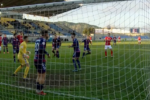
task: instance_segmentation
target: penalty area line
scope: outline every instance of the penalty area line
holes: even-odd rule
[[[57,92],[52,91],[44,90],[45,92],[54,94],[62,96],[66,96],[75,98],[79,98],[89,100],[100,100],[102,99],[93,98],[82,96],[78,96],[70,94],[68,94]],[[22,89],[30,90],[34,90],[36,89],[29,88],[22,86],[17,86],[5,83],[1,82],[0,83],[2,85],[9,86]]]

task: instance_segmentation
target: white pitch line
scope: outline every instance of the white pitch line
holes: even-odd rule
[[[73,97],[76,98],[80,98],[88,100],[101,100],[96,98],[91,98],[83,96],[77,96],[70,94],[61,93],[52,91],[44,90],[46,92],[58,95],[63,96]],[[18,88],[22,89],[31,90],[36,90],[34,89],[21,86],[17,86],[5,83],[0,82],[1,85],[9,86]]]

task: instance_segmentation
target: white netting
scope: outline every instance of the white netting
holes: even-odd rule
[[[24,68],[19,72],[17,77],[13,77],[12,74],[19,65],[19,62],[14,63],[12,46],[9,42],[8,48],[9,50],[9,54],[3,54],[3,47],[0,56],[0,100],[70,100],[138,100],[149,100],[149,82],[150,52],[149,54],[150,45],[149,38],[150,34],[149,30],[150,2],[147,0],[136,0],[120,1],[112,0],[108,2],[110,0],[101,0],[93,1],[92,0],[87,2],[85,1],[64,2],[44,4],[35,5],[11,8],[4,8],[0,9],[0,18],[1,16],[0,25],[0,32],[4,34],[10,39],[14,33],[22,31],[25,35],[29,36],[30,41],[27,45],[27,50],[32,52],[31,53],[29,61],[30,65],[30,70],[27,77],[31,79],[27,81],[23,81]],[[36,87],[36,80],[37,72],[34,63],[34,42],[39,36],[40,31],[44,29],[49,31],[50,37],[47,43],[47,50],[51,56],[50,60],[46,57],[47,62],[46,65],[46,79],[44,87],[44,91],[48,94],[45,96],[39,96],[35,93]],[[84,48],[83,43],[79,44],[81,52],[80,57],[81,66],[82,70],[77,72],[71,72],[74,67],[72,61],[73,49],[67,47],[72,44],[72,40],[70,36],[72,32],[75,32],[78,40],[80,42],[84,39],[86,34],[91,34],[93,42],[90,46],[91,54],[82,58]],[[107,35],[107,33],[111,33],[112,38],[114,34],[117,38],[117,45],[114,45],[112,40],[113,56],[111,59],[111,53],[107,49],[108,57],[105,57],[105,49],[104,51],[105,44],[104,39]],[[63,39],[61,47],[59,48],[60,58],[53,57],[52,48],[52,39],[55,33]],[[138,44],[138,37],[140,36],[142,40],[141,44]],[[119,35],[121,38],[121,42],[118,42]]]

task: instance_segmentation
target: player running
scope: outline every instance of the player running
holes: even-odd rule
[[[47,57],[50,58],[50,56],[48,52],[46,52],[46,40],[48,39],[49,35],[48,36],[48,31],[43,30],[41,33],[42,35],[42,37],[36,40],[35,45],[35,53],[34,60],[34,64],[36,68],[38,73],[36,81],[36,93],[40,95],[45,95],[47,94],[43,92],[44,85],[46,76],[46,62],[45,55],[49,56]]]
[[[24,36],[24,41],[20,44],[19,49],[18,59],[21,65],[16,69],[13,75],[14,76],[16,76],[18,74],[16,73],[20,71],[22,67],[26,66],[26,67],[23,78],[24,79],[26,80],[27,79],[28,81],[27,76],[30,66],[28,61],[29,57],[28,55],[30,54],[30,51],[26,51],[28,39],[28,36]]]
[[[73,33],[71,37],[72,37],[73,41],[73,42],[72,46],[68,46],[71,47],[75,48],[74,49],[73,59],[72,59],[75,69],[74,68],[73,72],[77,72],[78,70],[76,64],[77,61],[79,69],[80,70],[81,70],[80,61],[79,60],[80,54],[79,43],[77,39],[75,37],[75,33]],[[75,61],[75,60],[76,60],[76,61]]]
[[[21,33],[17,36],[18,41],[19,39],[20,45],[23,41],[23,32],[19,32]]]
[[[14,59],[14,62],[16,62],[16,52],[18,55],[19,51],[19,45],[20,43],[18,39],[17,38],[17,34],[15,32],[14,37],[12,40],[13,50],[14,57],[13,55]]]
[[[117,39],[115,35],[114,34],[113,41],[113,45],[116,45],[116,41]]]
[[[0,52],[1,54],[1,50],[2,40],[2,34],[0,34]]]
[[[141,42],[141,37],[139,35],[138,39],[138,43],[140,46]]]
[[[61,41],[59,37],[58,39],[56,34],[55,36],[52,43],[52,52],[54,53],[54,57],[55,55],[58,59],[59,57],[59,48],[61,44]],[[56,52],[55,53],[55,51],[56,51]]]
[[[110,43],[112,39],[110,36],[110,34],[109,32],[107,37],[105,37],[105,43],[106,41],[105,46],[105,57],[107,57],[107,49],[109,48],[111,51],[111,57],[113,57],[113,53],[112,48]]]
[[[93,44],[92,43],[90,40],[89,36],[86,36],[88,37],[81,42],[84,42],[84,50],[82,58],[85,56],[85,52],[87,51],[89,53],[86,53],[86,55],[89,54],[91,54],[91,51],[89,47],[89,43]]]
[[[3,51],[5,55],[5,48],[7,51],[7,53],[9,53],[8,50],[8,43],[9,41],[6,35],[7,34],[5,34],[2,40],[3,42]]]
[[[118,38],[118,42],[121,42],[121,37],[119,36]]]

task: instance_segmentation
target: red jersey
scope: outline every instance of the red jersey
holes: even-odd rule
[[[111,37],[105,37],[105,41],[106,41],[105,45],[110,45],[110,43],[112,39]]]
[[[18,35],[17,38],[19,40],[20,44],[23,42],[23,36],[22,35]]]
[[[122,37],[118,37],[119,41],[121,38]]]
[[[0,35],[0,47],[2,43],[2,37]]]
[[[92,37],[90,37],[90,40],[92,40]]]
[[[138,40],[141,40],[141,37],[138,37]]]

